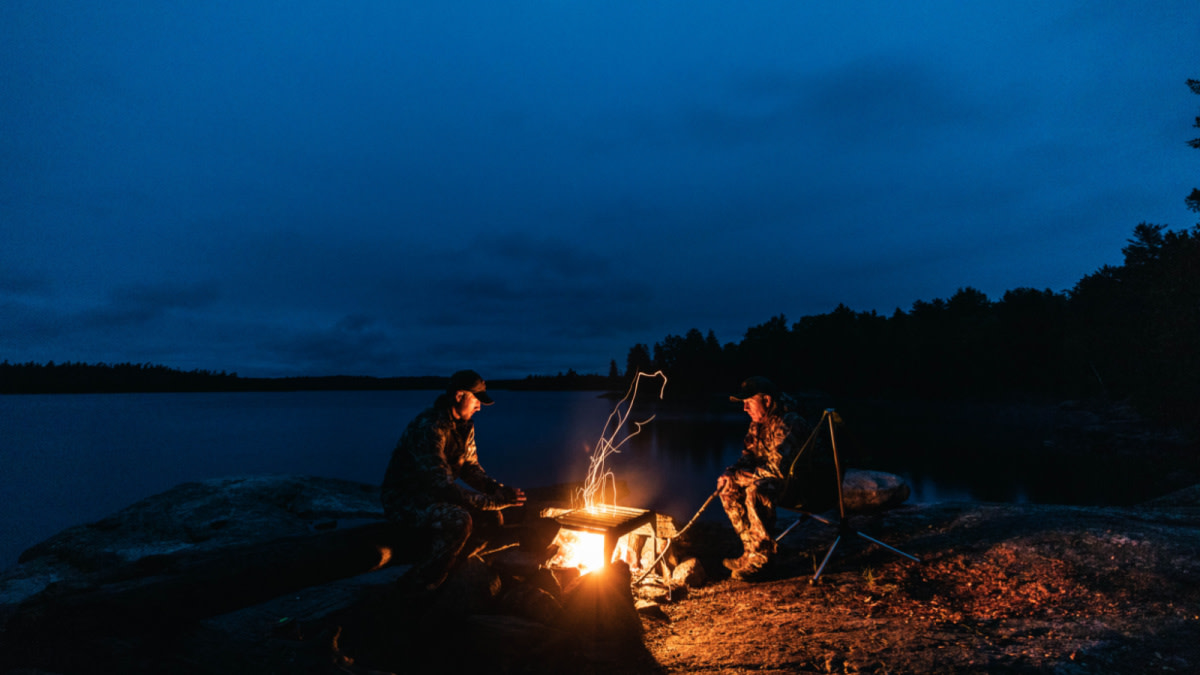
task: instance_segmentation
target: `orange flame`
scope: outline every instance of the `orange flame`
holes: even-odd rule
[[[558,551],[548,564],[552,567],[565,568],[577,568],[582,575],[605,568],[604,551],[604,534],[585,532],[564,527],[560,529],[553,543],[558,546]],[[640,561],[637,554],[628,543],[628,536],[623,536],[618,540],[611,559],[606,562],[624,561],[635,574],[640,569]]]
[[[597,533],[584,532],[561,527],[554,541],[559,547],[558,553],[550,562],[551,566],[563,568],[575,567],[583,574],[602,569],[605,564],[603,553],[604,549],[604,535]]]

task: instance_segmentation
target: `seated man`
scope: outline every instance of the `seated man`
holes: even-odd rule
[[[483,511],[495,511],[493,520],[501,522],[498,510],[525,503],[523,490],[506,487],[488,476],[478,461],[472,417],[484,405],[491,405],[494,400],[487,394],[485,381],[475,371],[465,370],[453,374],[446,392],[438,396],[434,403],[409,423],[393,452],[382,483],[381,497],[386,517],[391,521],[412,527],[425,528],[432,532],[431,550],[409,573],[406,581],[419,590],[430,591],[440,586],[458,559],[473,531],[478,528]],[[458,484],[458,479],[474,490]]]
[[[808,425],[795,410],[795,401],[787,395],[779,392],[773,383],[765,377],[756,376],[744,380],[738,393],[730,397],[731,401],[740,401],[751,420],[741,457],[718,478],[719,497],[729,518],[743,545],[742,557],[723,561],[735,579],[752,580],[760,576],[776,555],[776,544],[771,534],[775,518],[775,506],[786,486],[784,460],[794,456],[809,434]]]

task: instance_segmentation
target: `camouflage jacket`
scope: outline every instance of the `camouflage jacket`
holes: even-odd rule
[[[786,478],[790,462],[807,439],[810,429],[807,423],[795,410],[795,401],[787,394],[780,394],[762,423],[751,423],[743,441],[744,445],[742,455],[729,469],[749,473],[758,478]]]
[[[489,510],[499,509],[509,502],[505,495],[509,490],[487,475],[478,461],[473,422],[454,420],[447,401],[441,396],[431,408],[425,410],[409,423],[392,453],[381,488],[381,496],[385,512],[390,515],[402,506],[417,507],[436,502],[450,503],[470,508]],[[475,490],[470,490],[459,484],[459,480]]]

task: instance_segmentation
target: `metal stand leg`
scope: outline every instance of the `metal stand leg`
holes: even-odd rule
[[[779,534],[774,541],[778,542],[798,525],[808,518],[807,514],[802,514]]]
[[[790,525],[776,538],[777,543],[807,516],[838,529],[837,535],[809,583],[814,584],[819,580],[825,568],[844,535],[854,534],[868,541],[915,562],[920,562],[919,558],[856,530],[849,525],[844,503],[841,482],[842,475],[833,424],[842,420],[831,407],[826,409],[810,437],[810,442],[822,425],[828,421],[831,448],[833,456],[837,481],[837,495],[838,519],[836,523],[823,517],[803,510],[802,516]]]
[[[840,533],[835,539],[815,573],[809,583],[812,584],[816,583],[819,579],[825,567],[839,543],[841,539]]]
[[[856,531],[856,534],[866,540],[882,547],[894,553],[907,558],[915,562],[920,562],[919,558],[889,545],[862,533]]]
[[[920,562],[919,558],[863,533],[845,524],[838,525],[838,534],[829,549],[813,577],[810,580],[810,584],[816,583],[819,579],[832,555],[844,535],[853,534],[867,541],[875,544],[893,553],[904,557],[915,562]]]

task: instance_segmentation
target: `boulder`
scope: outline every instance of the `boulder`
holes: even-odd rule
[[[672,584],[677,585],[688,586],[693,588],[702,586],[707,580],[707,576],[703,565],[695,558],[690,558],[683,561],[672,570]]]
[[[844,504],[848,512],[866,513],[884,510],[900,505],[907,500],[910,494],[910,487],[902,477],[889,473],[869,470],[847,469],[844,474],[842,487]]]

